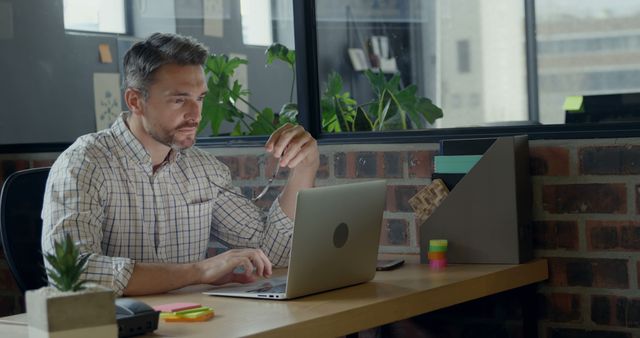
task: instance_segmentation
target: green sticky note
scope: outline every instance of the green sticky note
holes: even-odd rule
[[[583,112],[583,96],[569,96],[564,99],[566,100],[565,101],[563,107],[566,112]]]

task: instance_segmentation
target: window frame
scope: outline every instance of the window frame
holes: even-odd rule
[[[74,29],[70,29],[64,28],[65,34],[91,35],[94,36],[131,36],[131,10],[132,2],[127,0],[123,0],[123,10],[124,28],[124,32],[121,33],[117,32],[109,32],[93,31]],[[64,15],[63,13],[63,27],[64,25]]]
[[[445,139],[494,137],[526,134],[531,139],[582,139],[605,138],[640,137],[640,122],[593,123],[536,125],[441,128],[424,130],[350,133],[323,133],[321,129],[320,110],[320,96],[317,63],[315,0],[293,1],[294,26],[296,51],[297,92],[299,113],[299,123],[304,127],[322,144],[389,143],[433,143]],[[535,0],[522,0],[525,7],[525,23],[528,112],[530,119],[538,121],[538,90],[537,51],[535,31]],[[269,136],[243,136],[239,137],[217,136],[215,137],[198,137],[197,145],[203,147],[251,147],[262,146]],[[70,143],[36,143],[26,144],[0,145],[0,152],[5,153],[53,152],[60,152],[68,147]],[[130,10],[126,7],[127,30],[130,26]]]

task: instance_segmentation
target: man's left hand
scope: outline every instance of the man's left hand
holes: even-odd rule
[[[319,152],[316,140],[301,126],[287,123],[275,131],[270,137],[265,145],[266,151],[272,153],[274,157],[279,159],[279,165],[283,167],[296,168],[302,168],[315,171],[319,166]]]

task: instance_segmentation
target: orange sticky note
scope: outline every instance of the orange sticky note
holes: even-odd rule
[[[163,318],[165,322],[199,322],[206,321],[214,317],[214,312],[212,311],[207,311],[200,314],[199,314],[191,316],[171,316],[165,317]]]
[[[99,48],[100,59],[102,63],[111,63],[113,62],[109,44],[101,44],[100,43]]]

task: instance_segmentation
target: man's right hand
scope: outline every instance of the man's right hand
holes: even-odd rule
[[[255,281],[259,277],[269,277],[272,273],[272,264],[262,250],[258,249],[232,249],[195,264],[196,268],[199,272],[200,276],[200,283],[205,284],[213,284],[218,285],[232,282],[239,283],[247,283]],[[241,272],[235,269],[240,267],[244,270]]]
[[[272,273],[272,264],[264,253],[259,249],[233,249],[199,262],[183,264],[149,263],[136,263],[131,277],[124,291],[124,295],[131,296],[153,294],[165,292],[194,284],[222,284],[231,282],[242,283],[254,282],[259,277],[269,277]],[[244,272],[236,271],[241,266]]]

